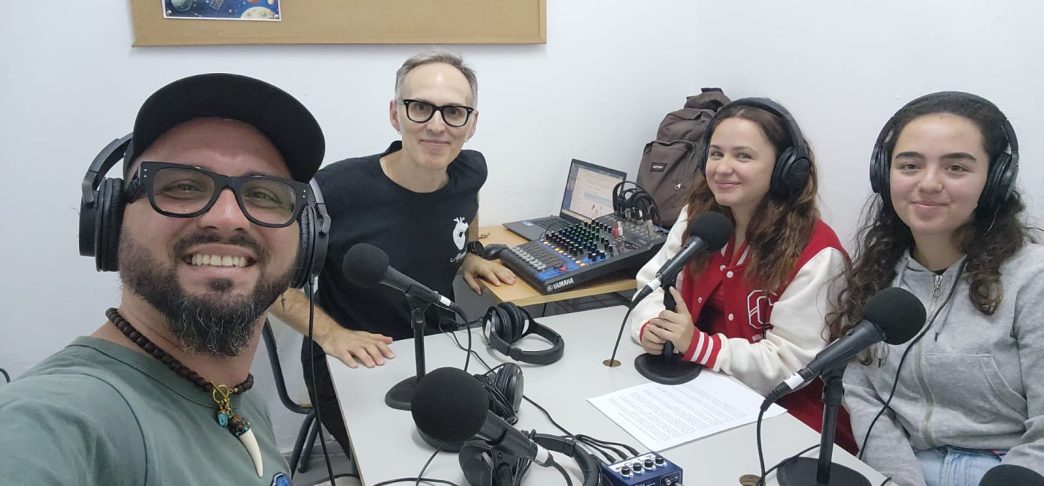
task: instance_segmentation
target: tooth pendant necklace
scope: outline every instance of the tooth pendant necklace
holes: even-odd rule
[[[259,446],[248,421],[234,412],[231,401],[232,396],[249,390],[253,384],[252,373],[241,383],[231,388],[225,385],[216,385],[207,381],[161,349],[140,333],[113,307],[106,311],[107,319],[129,339],[150,355],[168,366],[177,374],[188,380],[200,388],[211,393],[211,397],[217,406],[215,420],[220,427],[225,428],[240,441],[252,459],[258,478],[263,476],[263,464]]]

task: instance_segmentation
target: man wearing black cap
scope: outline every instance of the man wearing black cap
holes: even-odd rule
[[[324,138],[318,123],[303,105],[282,90],[256,79],[226,74],[206,74],[179,80],[150,95],[139,111],[130,141],[107,149],[87,175],[81,229],[81,253],[95,256],[100,270],[119,270],[122,287],[120,306],[104,313],[107,319],[90,337],[81,337],[0,391],[0,477],[13,484],[289,484],[286,463],[277,447],[267,411],[249,372],[266,310],[292,281],[301,281],[302,214],[315,215],[315,198],[308,183],[323,160]],[[120,157],[125,161],[124,180],[100,178]]]

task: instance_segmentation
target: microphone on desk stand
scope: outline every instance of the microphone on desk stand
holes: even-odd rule
[[[882,341],[892,345],[902,344],[910,340],[922,330],[926,320],[926,311],[920,300],[908,291],[895,287],[882,290],[869,299],[863,310],[863,320],[846,333],[817,354],[810,363],[775,388],[764,400],[760,410],[765,411],[773,402],[817,377],[821,378],[824,384],[823,393],[824,404],[820,450],[818,458],[801,457],[787,462],[780,466],[777,476],[781,486],[814,484],[819,486],[838,485],[870,486],[870,482],[861,474],[847,467],[831,462],[838,410],[844,393],[842,377],[847,362],[872,345]]]
[[[445,308],[466,319],[462,310],[450,300],[390,266],[388,255],[378,247],[364,242],[353,246],[347,251],[342,262],[342,271],[348,280],[360,287],[371,288],[382,284],[400,291],[405,294],[411,310],[411,321],[414,333],[416,364],[416,375],[394,385],[385,396],[385,403],[392,408],[402,410],[410,410],[410,406],[418,380],[425,375],[424,330],[426,326],[424,312],[432,304]]]
[[[733,230],[731,221],[721,213],[709,212],[697,216],[692,225],[692,230],[687,244],[657,272],[654,278],[636,293],[621,325],[611,358],[602,362],[606,366],[613,367],[621,365],[615,358],[623,331],[630,313],[636,304],[656,290],[663,289],[665,309],[675,311],[676,303],[669,289],[673,286],[679,274],[696,254],[703,251],[718,251],[729,241]],[[635,360],[635,366],[639,373],[654,382],[665,384],[681,384],[692,380],[699,374],[701,367],[694,363],[679,359],[671,342],[667,341],[660,355],[641,354]]]

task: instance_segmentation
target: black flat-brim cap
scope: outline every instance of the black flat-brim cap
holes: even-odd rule
[[[219,73],[210,73],[191,76],[172,82],[152,94],[141,106],[134,125],[132,143],[125,157],[125,170],[161,135],[180,124],[193,119],[215,117],[240,121],[256,128],[270,140],[283,157],[293,179],[303,182],[310,181],[320,166],[325,153],[325,139],[319,124],[307,108],[290,94],[275,86],[263,81],[242,75]]]

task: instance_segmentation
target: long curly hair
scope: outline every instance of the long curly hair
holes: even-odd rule
[[[862,320],[862,308],[873,295],[890,285],[896,276],[895,268],[901,258],[914,247],[915,243],[910,229],[899,217],[891,204],[886,204],[881,194],[873,194],[863,208],[861,227],[857,236],[859,243],[854,262],[845,272],[846,286],[836,294],[834,312],[827,316],[830,339],[835,339]],[[953,241],[966,256],[964,276],[970,280],[969,298],[976,309],[986,315],[993,315],[1003,297],[1000,266],[1027,242],[1033,240],[1029,227],[1025,226],[1018,215],[1026,208],[1019,192],[1015,190],[999,205],[995,212],[976,210],[968,221],[953,233]],[[990,102],[957,93],[947,93],[916,100],[900,109],[885,127],[892,127],[882,147],[890,162],[899,135],[910,122],[925,115],[948,113],[968,119],[977,126],[982,136],[984,149],[990,159],[990,170],[994,169],[994,162],[1010,145],[1002,126],[1005,116]],[[890,193],[884,188],[882,194]],[[980,207],[984,199],[980,196]]]
[[[817,204],[818,180],[814,155],[809,147],[808,154],[811,165],[804,187],[785,197],[774,196],[771,191],[763,198],[754,211],[754,216],[747,229],[746,238],[749,248],[745,277],[753,284],[766,289],[777,289],[790,277],[794,264],[807,243],[819,215]],[[773,146],[777,156],[793,145],[784,119],[763,109],[747,105],[736,105],[722,109],[706,128],[711,134],[722,121],[731,118],[741,118],[755,123]],[[730,209],[717,203],[702,170],[697,172],[695,183],[687,201],[690,218],[686,234],[691,234],[695,215],[710,211],[720,212],[736,223]],[[710,256],[705,253],[693,258],[688,267],[689,273],[696,278],[704,270]],[[703,160],[701,167],[706,163],[707,147],[701,147]]]

